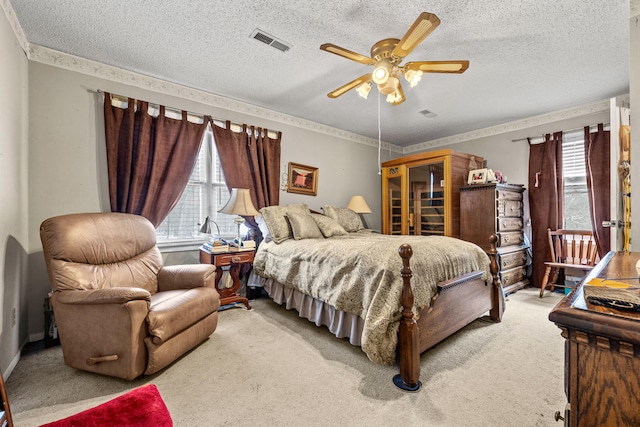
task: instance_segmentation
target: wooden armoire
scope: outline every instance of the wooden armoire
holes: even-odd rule
[[[455,237],[460,237],[460,187],[466,184],[469,170],[482,168],[484,158],[447,149],[436,151],[421,153],[392,160],[382,163],[382,233],[398,235],[441,235]]]

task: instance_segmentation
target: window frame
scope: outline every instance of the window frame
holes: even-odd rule
[[[197,214],[198,222],[194,224],[194,228],[199,228],[207,216],[218,225],[222,239],[234,239],[237,234],[237,227],[233,222],[234,217],[226,214],[221,214],[216,211],[222,208],[228,199],[229,194],[215,146],[212,128],[210,124],[205,131],[197,161],[204,162],[204,182],[202,178],[202,171],[198,169],[195,164],[187,185],[195,185],[202,188],[198,200],[199,207]],[[158,233],[157,246],[163,252],[170,252],[196,250],[209,238],[205,235],[193,230],[193,237],[165,238],[162,233]],[[158,228],[158,232],[169,221],[173,219],[171,215],[180,204],[184,197],[190,197],[185,190],[175,208]],[[218,235],[215,223],[212,227],[212,235]],[[178,228],[184,227],[184,224],[178,224]],[[185,227],[180,232],[184,233]]]
[[[586,181],[587,177],[586,170],[586,154],[584,150],[584,132],[580,130],[568,132],[563,132],[562,145],[562,153],[563,195],[562,228],[569,229],[583,229],[592,230],[593,226],[589,212],[588,186]],[[568,215],[567,208],[567,189],[573,189],[574,193],[580,192],[584,192],[586,199],[587,205],[584,211],[588,219],[589,226],[575,227],[571,224],[567,225],[567,217],[575,217],[575,215]],[[578,182],[572,182],[568,183],[567,179],[575,179],[580,180],[584,177],[584,183]],[[570,160],[566,154],[568,152],[579,153]]]

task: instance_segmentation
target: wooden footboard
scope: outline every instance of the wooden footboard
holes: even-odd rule
[[[403,390],[418,391],[421,385],[419,380],[420,370],[420,353],[441,341],[489,311],[491,319],[497,322],[501,321],[504,308],[504,297],[498,274],[498,266],[496,244],[498,236],[492,235],[490,239],[491,247],[489,254],[491,262],[492,283],[488,284],[482,279],[483,271],[475,271],[438,284],[438,293],[433,297],[430,306],[424,308],[416,321],[412,311],[414,300],[411,284],[412,273],[409,262],[413,252],[409,245],[403,245],[398,249],[403,262],[401,273],[403,279],[403,285],[401,301],[403,308],[400,324],[398,344],[398,362],[400,373],[394,377],[394,383]]]

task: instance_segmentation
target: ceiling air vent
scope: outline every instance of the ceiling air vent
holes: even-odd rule
[[[283,52],[289,51],[290,46],[284,42],[274,37],[259,29],[255,29],[250,36],[252,38],[262,42]]]
[[[419,114],[421,114],[428,118],[433,118],[437,116],[437,114],[425,109],[425,110],[420,111]]]

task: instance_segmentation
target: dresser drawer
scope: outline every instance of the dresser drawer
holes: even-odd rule
[[[524,234],[521,230],[516,232],[502,232],[498,233],[499,242],[498,242],[500,247],[508,246],[513,245],[520,245],[524,243]]]
[[[497,219],[497,231],[520,231],[523,227],[523,222],[522,218],[518,217],[501,217]]]
[[[500,262],[499,260],[501,270],[507,270],[516,267],[525,265],[527,260],[526,249],[521,250],[504,254],[500,254]]]
[[[500,272],[500,277],[502,286],[505,287],[525,279],[526,277],[526,266],[517,267],[512,269],[506,270]]]
[[[521,201],[511,200],[498,200],[497,212],[498,216],[509,217],[523,217],[523,206]]]
[[[496,190],[496,198],[499,200],[511,200],[522,201],[523,199],[523,194],[520,192],[509,191],[501,190]]]
[[[214,259],[214,265],[219,267],[233,265],[231,264],[236,264],[249,263],[253,262],[255,251],[247,251],[245,252],[235,252],[220,254],[215,254]]]

